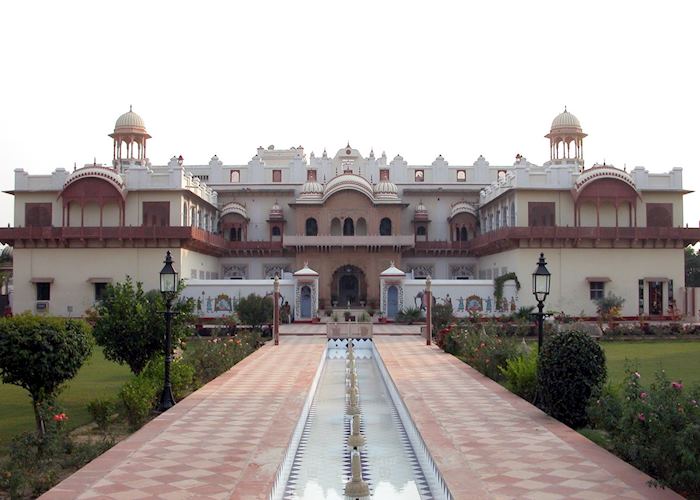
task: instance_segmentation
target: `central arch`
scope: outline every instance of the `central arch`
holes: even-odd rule
[[[333,274],[331,286],[331,297],[333,302],[337,302],[338,307],[359,306],[361,302],[366,302],[367,290],[367,281],[364,273],[359,267],[352,265],[345,265],[336,269]]]

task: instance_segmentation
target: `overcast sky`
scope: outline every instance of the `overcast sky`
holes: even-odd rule
[[[491,164],[510,165],[519,152],[538,165],[550,158],[547,134],[552,120],[565,106],[579,118],[588,137],[584,142],[586,165],[604,161],[621,168],[641,165],[656,173],[682,166],[685,189],[700,190],[700,174],[696,154],[700,141],[699,6],[698,2],[587,1],[442,2],[374,1],[324,2],[154,2],[2,2],[0,16],[0,190],[13,189],[15,167],[37,175],[86,163],[111,161],[113,121],[133,104],[152,136],[147,150],[153,164],[165,164],[173,154],[183,154],[186,163],[205,163],[216,153],[224,163],[247,163],[258,146],[304,146],[307,152],[336,151],[348,140],[366,156],[372,146],[377,154],[402,155],[411,164],[429,163],[440,153],[452,164],[471,164],[482,153]],[[700,217],[700,194],[685,197],[685,222],[697,228]],[[12,222],[12,196],[0,193],[0,225]]]

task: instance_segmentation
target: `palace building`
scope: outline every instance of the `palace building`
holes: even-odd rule
[[[681,168],[654,174],[643,168],[621,169],[608,165],[584,166],[583,145],[586,136],[578,119],[566,110],[555,117],[547,134],[551,159],[539,166],[518,155],[512,165],[493,166],[481,155],[472,165],[452,165],[441,155],[427,165],[410,165],[401,155],[363,154],[349,144],[332,153],[307,154],[302,146],[288,148],[262,147],[244,164],[225,164],[216,155],[205,165],[191,165],[174,155],[166,165],[153,165],[147,156],[148,131],[141,117],[131,110],[118,118],[113,131],[113,163],[108,166],[92,164],[71,171],[61,168],[48,175],[34,175],[15,169],[14,227],[0,229],[0,241],[14,246],[14,311],[44,311],[59,315],[81,315],[98,300],[107,283],[121,281],[128,275],[148,288],[158,287],[158,272],[166,249],[171,250],[179,273],[192,284],[225,280],[228,287],[237,285],[230,280],[270,280],[276,275],[287,278],[303,268],[315,272],[314,311],[336,305],[383,305],[382,274],[389,268],[413,281],[431,276],[437,285],[457,287],[465,280],[486,286],[482,304],[491,303],[493,283],[500,276],[514,272],[523,286],[517,304],[533,304],[529,278],[542,251],[552,275],[552,291],[546,309],[595,315],[595,299],[611,292],[625,299],[624,316],[662,316],[675,306],[695,310],[684,303],[684,246],[700,241],[700,229],[683,227],[683,189]]]

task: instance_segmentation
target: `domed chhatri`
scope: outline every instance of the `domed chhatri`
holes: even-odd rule
[[[147,134],[146,128],[143,120],[137,113],[133,112],[131,105],[130,110],[119,117],[116,122],[115,125],[114,133],[128,133]]]
[[[555,117],[552,123],[551,130],[552,132],[563,129],[573,129],[578,131],[582,131],[582,128],[580,122],[576,116],[569,112],[565,107],[564,111]]]
[[[143,119],[133,111],[131,105],[129,111],[123,114],[117,119],[113,133],[108,136],[114,139],[113,150],[113,165],[122,171],[134,162],[144,165],[148,164],[146,153],[146,141],[152,137],[147,133]]]
[[[550,131],[545,137],[550,140],[550,164],[560,164],[572,162],[578,164],[582,169],[584,164],[583,155],[583,139],[588,135],[583,132],[580,122],[576,116],[569,112],[565,107],[564,111],[555,117],[552,123]]]
[[[308,180],[302,187],[300,197],[305,199],[310,198],[322,198],[324,191],[323,185],[315,180]]]

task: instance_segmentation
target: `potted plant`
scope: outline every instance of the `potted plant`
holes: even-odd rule
[[[383,311],[379,310],[377,314],[379,323],[386,323],[386,319],[384,316],[384,315]]]
[[[337,323],[339,319],[338,314],[336,312],[332,312],[331,317],[332,322],[333,322]]]
[[[371,317],[373,317],[375,313],[375,309],[370,306],[367,310],[367,314]]]
[[[348,310],[347,309],[344,313],[344,318],[347,323],[350,320],[351,312]]]

